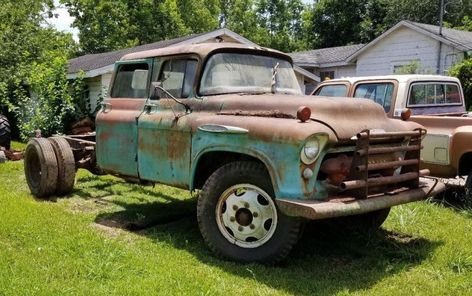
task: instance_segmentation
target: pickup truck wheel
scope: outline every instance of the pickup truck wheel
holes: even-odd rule
[[[76,170],[74,156],[71,148],[68,142],[64,138],[56,137],[50,137],[48,139],[52,145],[57,160],[58,174],[56,194],[61,196],[70,193],[74,187]]]
[[[200,230],[205,241],[213,252],[227,259],[242,262],[256,262],[274,264],[284,259],[298,240],[301,229],[301,219],[286,216],[279,212],[273,199],[273,188],[267,172],[263,165],[253,162],[241,162],[228,163],[215,171],[206,182],[198,199],[197,212],[197,217]]]
[[[53,194],[56,190],[58,174],[58,168],[56,156],[52,145],[46,138],[36,138],[29,141],[26,148],[24,156],[24,169],[27,183],[32,194],[39,198],[46,198]]]
[[[472,172],[470,172],[467,178],[465,185],[465,202],[466,206],[472,207]]]
[[[5,116],[1,115],[0,116],[0,146],[5,148],[6,150],[10,150],[11,136],[11,128],[8,120]]]

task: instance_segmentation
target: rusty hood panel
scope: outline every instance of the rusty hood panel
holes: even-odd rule
[[[331,130],[336,136],[338,141],[343,142],[348,141],[359,132],[366,129],[379,129],[387,132],[412,130],[421,126],[412,122],[405,122],[398,120],[389,119],[381,106],[366,99],[338,98],[334,100],[330,98],[306,96],[284,95],[279,94],[247,95],[226,95],[207,97],[201,106],[208,111],[215,110],[221,115],[232,115],[236,117],[262,117],[283,118],[296,118],[296,112],[300,106],[307,106],[312,110],[311,120],[322,124]],[[318,131],[312,130],[313,133]]]

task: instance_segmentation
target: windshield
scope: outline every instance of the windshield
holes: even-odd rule
[[[202,78],[200,89],[200,95],[212,95],[230,93],[254,93],[269,92],[293,94],[301,94],[301,90],[291,64],[285,60],[272,57],[248,54],[224,53],[219,53],[211,56],[206,65]]]

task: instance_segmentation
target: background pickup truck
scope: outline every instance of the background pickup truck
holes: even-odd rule
[[[470,202],[472,187],[472,114],[466,111],[463,93],[459,80],[453,77],[432,75],[392,75],[388,76],[372,76],[335,79],[322,82],[314,91],[313,95],[319,96],[364,98],[369,99],[381,105],[390,118],[400,118],[411,115],[409,120],[422,124],[427,130],[427,134],[423,142],[424,148],[421,153],[422,167],[430,169],[431,175],[444,178],[450,178],[458,176],[468,176],[465,183],[466,197]]]
[[[320,219],[350,216],[351,224],[366,228],[379,227],[387,217],[390,207],[424,199],[443,190],[444,186],[436,180],[420,178],[430,173],[419,168],[421,143],[425,130],[417,123],[389,119],[380,106],[365,99],[360,103],[347,98],[334,103],[331,99],[314,100],[302,94],[289,57],[281,52],[228,43],[209,43],[174,47],[129,54],[116,64],[110,94],[96,118],[96,136],[82,137],[65,136],[30,140],[25,153],[25,173],[30,190],[35,196],[46,198],[52,195],[65,195],[73,189],[76,168],[85,168],[92,172],[113,174],[131,182],[163,184],[199,192],[196,214],[201,233],[209,248],[222,257],[236,261],[273,263],[282,260],[289,252],[300,236],[304,219]]]

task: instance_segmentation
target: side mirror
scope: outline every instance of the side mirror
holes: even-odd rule
[[[160,94],[160,90],[162,83],[159,81],[155,81],[157,82],[151,82],[150,99],[153,100],[158,100],[161,98]]]

